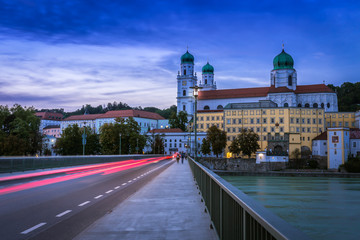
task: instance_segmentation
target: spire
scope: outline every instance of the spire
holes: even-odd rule
[[[284,42],[282,40],[282,49],[284,52]]]

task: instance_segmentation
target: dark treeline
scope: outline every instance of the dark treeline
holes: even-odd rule
[[[329,87],[337,93],[338,99],[338,108],[340,112],[354,112],[358,110],[360,110],[360,82],[355,83],[345,82],[340,86],[335,86],[331,84],[327,85]]]
[[[81,115],[85,114],[85,112],[89,114],[97,114],[106,113],[107,111],[122,110],[134,109],[135,110],[141,110],[158,113],[158,114],[167,119],[169,119],[171,115],[177,111],[177,108],[174,104],[170,107],[165,109],[161,109],[154,107],[148,107],[142,108],[141,106],[137,107],[130,107],[128,104],[120,102],[118,104],[116,101],[113,103],[109,103],[106,105],[100,105],[96,107],[94,107],[89,104],[83,105],[82,108],[72,112],[65,112],[64,109],[41,109],[36,111],[42,112],[44,111],[61,113],[63,114],[65,118],[74,115]]]

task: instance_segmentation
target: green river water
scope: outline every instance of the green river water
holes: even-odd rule
[[[349,239],[360,240],[360,179],[354,178],[337,178],[295,177],[273,177],[251,176],[221,176],[227,181],[239,189],[259,202],[271,211],[289,223],[305,233],[312,239]]]

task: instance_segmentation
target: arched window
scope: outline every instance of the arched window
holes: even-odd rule
[[[186,69],[184,69],[184,75],[186,75]]]
[[[327,108],[330,108],[330,103],[327,103]]]
[[[302,104],[300,103],[299,102],[298,107],[302,107]]]
[[[324,103],[321,103],[321,108],[324,108]]]
[[[289,107],[289,104],[288,103],[284,103],[284,107]]]
[[[309,108],[310,107],[309,103],[306,103],[305,106],[305,108]]]
[[[205,84],[207,84],[207,79],[205,79]]]
[[[314,103],[313,106],[313,108],[318,108],[318,104],[316,103]]]
[[[186,111],[186,105],[183,105],[183,111]]]
[[[183,90],[183,96],[186,96],[186,90]]]
[[[204,110],[209,110],[210,108],[207,104],[205,107],[204,105]]]
[[[288,85],[291,86],[292,86],[292,76],[290,76],[292,75],[288,76]]]
[[[218,105],[217,108],[218,110],[222,110],[223,108],[223,106],[222,105]]]

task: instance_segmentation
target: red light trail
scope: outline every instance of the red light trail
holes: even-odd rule
[[[61,173],[67,174],[66,176],[62,176],[56,177],[49,179],[40,180],[28,183],[20,184],[15,186],[7,187],[0,189],[0,195],[11,193],[28,189],[47,185],[61,182],[88,176],[97,174],[106,175],[129,169],[154,163],[167,159],[172,157],[161,157],[159,158],[152,158],[137,160],[129,160],[117,162],[101,164],[92,165],[88,166],[76,167],[58,170],[43,171],[38,173],[24,174],[15,176],[7,177],[0,178],[0,182],[3,181],[15,180],[34,177],[43,176]]]

